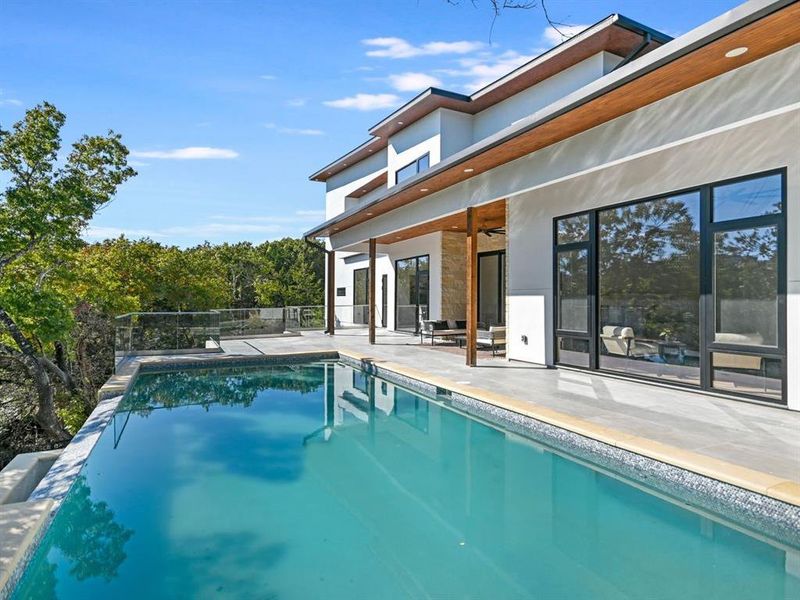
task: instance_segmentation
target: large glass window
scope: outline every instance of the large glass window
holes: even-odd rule
[[[558,329],[577,332],[588,332],[589,301],[588,296],[588,249],[574,249],[558,251]]]
[[[699,385],[700,329],[700,192],[693,192],[683,195],[660,198],[599,212],[599,367]]]
[[[608,370],[785,403],[786,340],[785,271],[785,174],[776,172],[702,186],[697,189],[556,219],[554,230],[554,254],[555,350],[557,363]]]
[[[405,166],[396,171],[395,183],[400,183],[429,168],[430,158],[428,152],[422,156]]]
[[[425,255],[396,261],[395,266],[396,277],[395,298],[395,329],[400,331],[419,332],[420,321],[428,318],[429,286],[429,257]]]
[[[478,254],[478,321],[487,326],[503,325],[505,321],[505,251],[496,251]]]

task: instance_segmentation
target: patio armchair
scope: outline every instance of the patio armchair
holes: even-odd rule
[[[487,329],[478,329],[476,343],[480,347],[490,347],[492,351],[492,356],[495,356],[498,348],[506,345],[506,326],[491,326]]]
[[[436,338],[449,339],[466,333],[466,322],[454,320],[422,320],[420,328],[420,340],[423,344],[426,337],[430,338],[431,345],[435,345]],[[463,328],[457,327],[463,323]]]

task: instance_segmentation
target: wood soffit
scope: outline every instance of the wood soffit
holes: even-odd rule
[[[724,73],[738,68],[800,42],[800,2],[795,2],[752,23],[688,53],[584,103],[465,158],[443,170],[433,172],[394,192],[390,189],[386,196],[361,210],[309,232],[309,236],[330,236],[459,183],[499,166],[585,131]],[[725,57],[726,52],[737,47],[748,47],[749,51],[733,58]]]

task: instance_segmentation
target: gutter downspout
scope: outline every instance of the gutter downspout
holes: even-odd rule
[[[643,39],[641,43],[628,54],[623,60],[614,67],[611,71],[612,72],[622,67],[630,62],[640,55],[643,50],[650,44],[652,40],[652,35],[648,32],[643,33]]]

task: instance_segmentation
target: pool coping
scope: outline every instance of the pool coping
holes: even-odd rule
[[[800,538],[800,483],[592,423],[536,404],[467,384],[463,384],[417,369],[350,350],[339,349],[276,353],[265,355],[208,354],[128,357],[117,366],[117,372],[98,390],[98,405],[24,504],[37,505],[42,514],[16,550],[12,562],[0,570],[0,600],[10,597],[26,566],[102,433],[139,374],[175,370],[299,363],[321,360],[337,360],[435,397],[445,396],[455,407],[519,433],[536,434],[556,439],[578,453],[587,453],[593,461],[599,457],[626,465],[630,472],[621,475],[635,480],[646,472],[669,483],[663,493],[670,494],[671,487],[678,486],[683,494],[689,493],[691,506],[716,513],[733,510],[745,523],[754,521],[777,541],[796,546]]]

